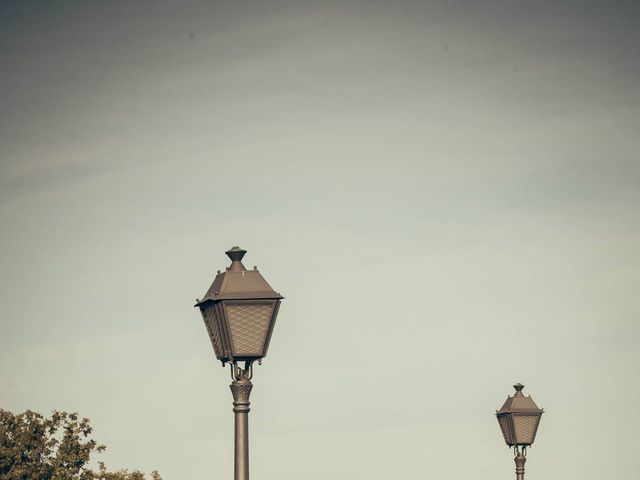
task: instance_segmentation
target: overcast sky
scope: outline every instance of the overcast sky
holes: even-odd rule
[[[251,469],[253,480],[363,480],[417,478],[490,480],[513,477],[514,464],[493,415],[518,381],[546,412],[527,462],[527,478],[592,480],[633,475],[640,467],[633,449],[639,429],[640,373],[640,6],[632,1],[200,2],[45,2],[0,0],[0,408],[77,411],[91,419],[96,438],[109,447],[102,457],[110,468],[158,469],[166,480],[232,478],[233,418],[228,371],[219,367],[194,302],[228,261],[223,251],[236,244],[248,250],[244,264],[257,266],[271,285],[285,296],[267,358],[255,372],[250,419]]]

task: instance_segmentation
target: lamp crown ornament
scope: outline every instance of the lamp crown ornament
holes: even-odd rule
[[[229,268],[230,271],[246,271],[246,269],[241,262],[242,259],[247,252],[247,251],[237,246],[234,246],[229,250],[225,252],[232,262]]]

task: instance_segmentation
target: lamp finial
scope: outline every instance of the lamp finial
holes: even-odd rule
[[[233,246],[231,249],[225,252],[227,256],[231,259],[232,263],[230,267],[230,271],[238,271],[247,270],[241,262],[242,259],[247,252],[246,250],[242,249],[238,246]]]

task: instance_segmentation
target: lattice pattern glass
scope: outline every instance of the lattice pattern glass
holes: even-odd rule
[[[533,443],[534,437],[540,417],[539,415],[523,415],[513,414],[512,419],[514,426],[516,444],[529,444]]]
[[[239,303],[237,304],[226,304],[225,307],[226,314],[231,332],[231,339],[235,357],[250,356],[262,356],[265,343],[269,328],[274,306],[274,303]]]
[[[505,441],[508,445],[512,445],[511,438],[511,434],[509,426],[509,422],[507,416],[499,416],[498,419],[500,428],[502,432]]]
[[[215,305],[211,304],[205,308],[201,308],[201,311],[207,331],[215,353],[218,358],[222,357],[224,353],[221,341],[221,336],[218,321],[215,314]]]

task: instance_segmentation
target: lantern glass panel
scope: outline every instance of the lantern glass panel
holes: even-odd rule
[[[514,425],[515,443],[521,445],[529,445],[533,443],[538,423],[540,419],[540,415],[532,415],[512,414],[512,420]]]
[[[498,416],[498,420],[500,428],[502,432],[506,444],[511,446],[513,444],[512,440],[512,436],[509,424],[509,420],[507,415]]]
[[[275,302],[239,302],[237,303],[226,303],[224,307],[229,327],[234,357],[260,357],[264,356],[264,349],[272,319],[274,310]]]
[[[206,328],[217,358],[221,359],[224,355],[224,350],[222,344],[222,337],[220,329],[220,320],[218,317],[218,310],[214,302],[210,302],[200,307],[200,308]]]

